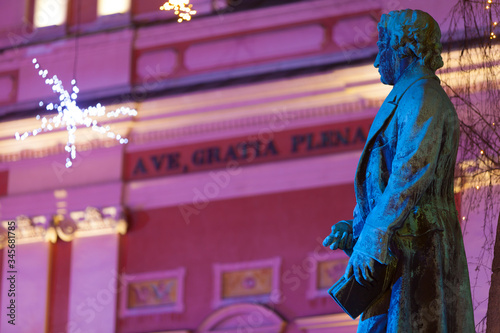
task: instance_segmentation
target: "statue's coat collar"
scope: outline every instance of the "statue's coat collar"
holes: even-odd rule
[[[394,86],[391,92],[388,97],[392,96],[394,98],[390,101],[395,101],[399,102],[403,94],[407,91],[409,87],[417,81],[421,79],[436,79],[439,83],[440,81],[439,79],[432,70],[420,64],[420,61],[416,61],[407,68],[403,73]]]
[[[403,73],[385,100],[377,114],[372,124],[366,143],[365,148],[368,147],[371,140],[380,130],[384,125],[386,121],[390,118],[396,109],[400,100],[406,91],[417,81],[423,79],[435,79],[440,82],[438,78],[433,71],[422,65],[417,61],[409,66]]]
[[[364,168],[362,167],[367,165],[365,158],[370,155],[371,147],[373,146],[374,138],[376,138],[379,132],[384,128],[385,124],[389,122],[397,108],[399,102],[408,89],[416,82],[422,79],[435,79],[440,82],[438,78],[433,71],[415,62],[407,68],[393,88],[383,103],[376,116],[373,122],[368,135],[366,143],[360,158],[355,179],[355,191],[358,192],[361,187],[361,182],[364,177],[360,177],[360,173],[364,173]],[[361,217],[366,218],[367,213],[364,208],[365,206],[365,198],[356,195],[360,208]]]

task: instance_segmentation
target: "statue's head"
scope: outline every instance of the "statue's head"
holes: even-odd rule
[[[390,13],[382,15],[380,22],[378,23],[379,39],[378,43],[379,51],[374,65],[378,68],[381,76],[381,81],[385,84],[394,85],[407,67],[411,64],[417,61],[422,65],[434,71],[443,66],[443,61],[441,57],[442,44],[440,43],[441,33],[438,23],[427,13],[419,10],[413,10],[407,9],[399,11],[391,11]]]

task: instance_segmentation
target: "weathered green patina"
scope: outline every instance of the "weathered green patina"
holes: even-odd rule
[[[454,200],[454,173],[459,137],[459,121],[454,107],[442,87],[435,71],[442,66],[439,26],[429,14],[416,10],[402,10],[383,15],[379,25],[379,53],[374,65],[379,69],[382,83],[394,86],[376,115],[358,165],[355,180],[356,204],[353,220],[341,221],[332,227],[332,232],[323,243],[333,249],[343,249],[351,256],[345,275],[354,275],[358,282],[365,285],[374,281],[372,275],[375,261],[388,265],[392,260],[397,260],[397,267],[389,289],[363,313],[357,332],[475,332],[468,271],[461,231]]]

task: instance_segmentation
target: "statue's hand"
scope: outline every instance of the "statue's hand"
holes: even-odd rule
[[[332,230],[331,234],[326,237],[323,242],[323,246],[329,246],[333,250],[339,249],[344,250],[350,250],[354,247],[353,240],[353,235],[352,228],[346,221],[341,221],[332,226]]]
[[[373,276],[374,271],[375,267],[375,259],[374,259],[367,255],[357,251],[353,251],[347,266],[345,274],[345,278],[347,279],[354,274],[356,280],[360,285],[366,286],[370,284],[374,281]]]

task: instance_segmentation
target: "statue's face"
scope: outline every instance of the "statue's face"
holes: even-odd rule
[[[394,85],[396,82],[396,69],[398,58],[394,49],[390,45],[390,38],[388,34],[380,31],[379,36],[379,40],[377,44],[379,51],[375,61],[374,65],[378,70],[381,77],[381,82],[388,85]]]

